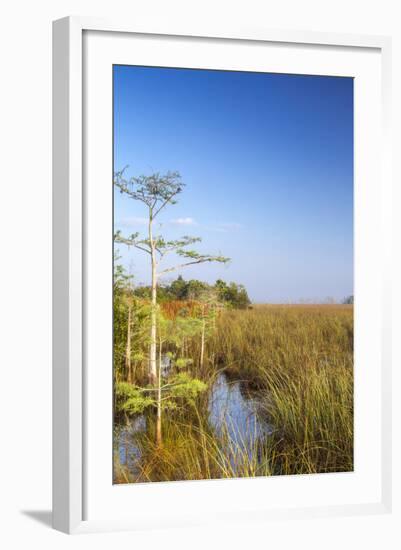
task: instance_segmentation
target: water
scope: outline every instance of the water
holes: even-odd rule
[[[138,434],[146,432],[146,419],[144,415],[141,415],[129,420],[126,424],[120,424],[115,428],[114,439],[115,452],[118,452],[119,463],[127,467],[131,474],[136,478],[140,472],[139,466],[139,462],[141,458],[141,453],[136,441],[138,436]]]
[[[268,436],[272,431],[271,426],[265,421],[260,413],[261,406],[256,393],[249,391],[245,383],[238,381],[230,381],[225,374],[221,372],[209,391],[208,410],[208,419],[211,426],[221,439],[226,454],[232,464],[238,463],[238,453],[235,457],[233,453],[236,448],[240,454],[246,452],[249,456],[258,439]],[[146,417],[142,415],[129,420],[126,424],[122,424],[116,427],[114,440],[115,450],[118,454],[120,464],[127,467],[135,479],[140,474],[139,463],[141,457],[139,448],[136,442],[139,434],[146,432]],[[163,365],[167,371],[170,366],[167,359]]]
[[[262,419],[260,403],[256,394],[249,391],[244,382],[236,381],[230,381],[224,373],[220,373],[211,389],[209,404],[209,422],[219,436],[228,435],[231,441],[243,448],[249,448],[251,444],[261,437],[271,433],[271,427]]]

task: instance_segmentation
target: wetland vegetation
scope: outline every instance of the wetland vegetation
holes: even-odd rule
[[[245,286],[218,279],[214,285],[195,279],[186,280],[180,275],[168,283],[166,276],[183,270],[188,266],[214,262],[225,264],[230,258],[197,251],[198,238],[189,235],[172,241],[157,233],[155,220],[162,209],[175,203],[184,186],[177,172],[126,179],[123,171],[115,175],[115,188],[129,199],[142,202],[147,212],[147,233],[124,236],[119,230],[115,235],[113,310],[114,320],[114,483],[207,479],[352,471],[353,467],[353,307],[351,298],[344,304],[292,304],[285,305],[251,304]],[[139,286],[119,260],[118,250],[126,246],[145,256],[149,270],[149,286]],[[166,255],[178,258],[177,264],[163,263]]]

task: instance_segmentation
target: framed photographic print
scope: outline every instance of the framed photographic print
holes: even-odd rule
[[[178,525],[228,519],[264,521],[268,517],[383,512],[390,508],[390,360],[387,333],[389,310],[387,212],[391,206],[388,147],[390,41],[385,38],[270,31],[222,31],[191,29],[149,29],[85,18],[68,18],[54,22],[54,341],[54,527],[67,532]]]

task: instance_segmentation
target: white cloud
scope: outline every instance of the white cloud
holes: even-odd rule
[[[179,218],[171,220],[170,219],[170,223],[178,225],[196,225],[196,223],[194,219],[190,217],[186,217],[182,218]]]

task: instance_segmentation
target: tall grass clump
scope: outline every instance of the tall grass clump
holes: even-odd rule
[[[263,306],[243,312],[235,311],[226,312],[219,320],[218,332],[214,344],[218,361],[226,365],[228,370],[234,376],[248,379],[259,391],[266,416],[274,429],[269,446],[275,447],[275,473],[280,474],[348,471],[353,470],[353,311],[351,306],[330,306]]]

